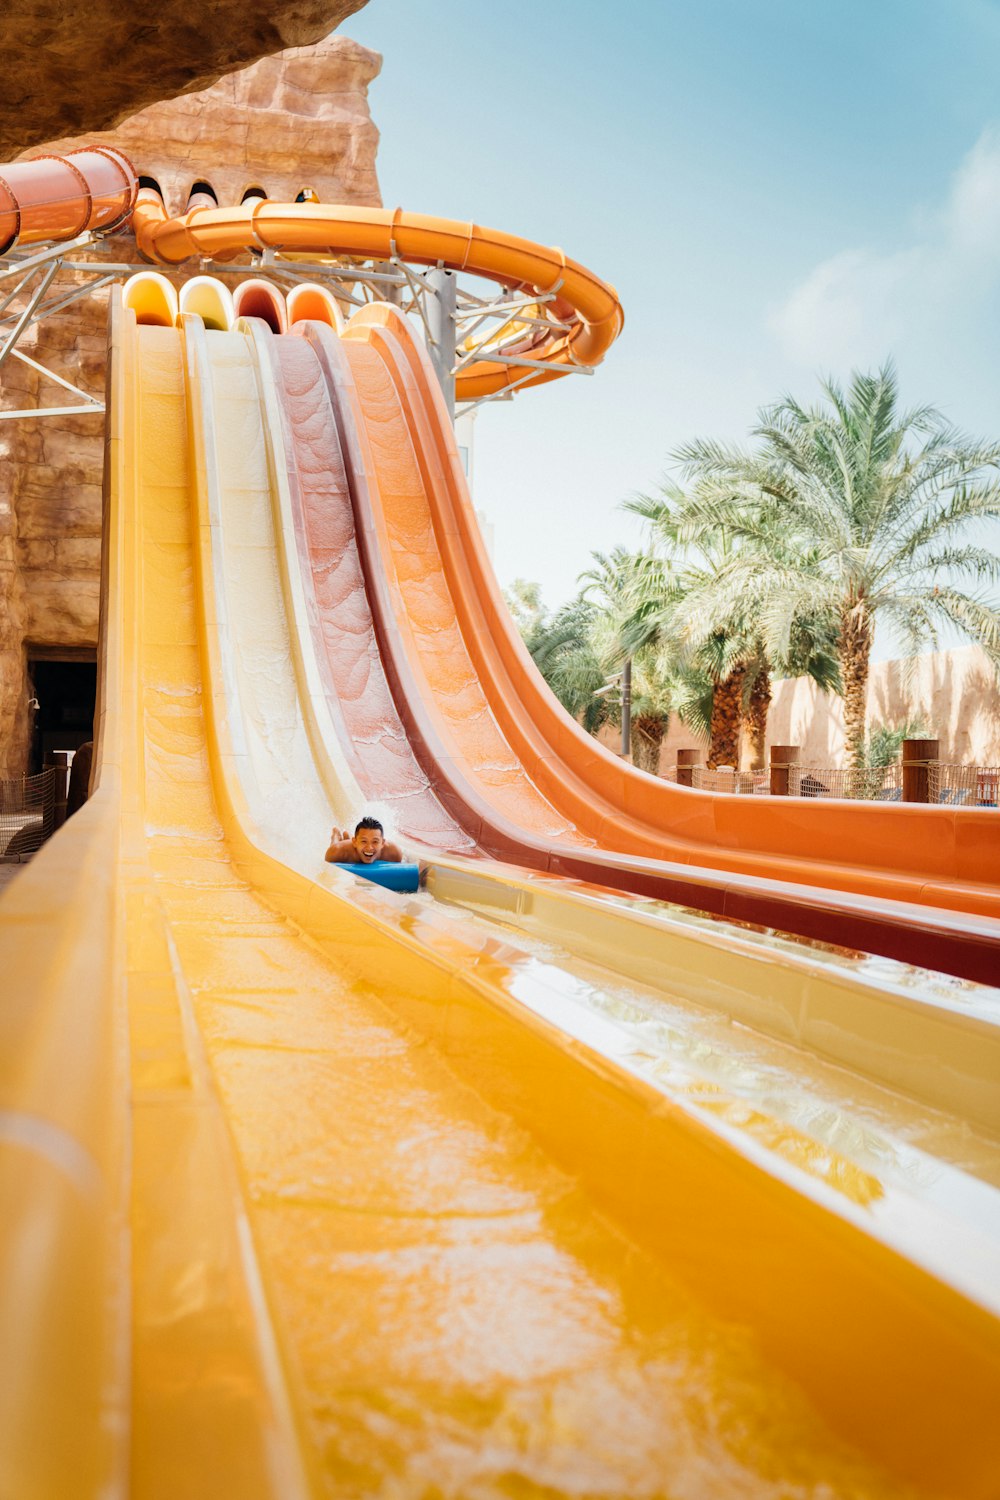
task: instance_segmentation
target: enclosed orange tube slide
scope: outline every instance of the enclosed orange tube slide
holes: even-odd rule
[[[73,151],[63,156],[45,156],[0,167],[0,255],[8,253],[15,245],[67,240],[89,231],[109,231],[127,220],[135,207],[139,182],[133,165],[120,151],[105,147],[92,147]]]

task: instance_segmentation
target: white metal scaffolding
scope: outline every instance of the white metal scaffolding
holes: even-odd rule
[[[549,334],[564,335],[572,325],[559,321],[552,311],[558,292],[512,291],[509,287],[451,271],[441,263],[433,267],[411,265],[399,259],[363,262],[345,259],[287,260],[271,248],[240,262],[199,261],[198,272],[228,279],[266,274],[280,284],[321,281],[348,312],[373,301],[390,301],[419,323],[452,416],[467,413],[491,401],[508,399],[540,370],[552,370],[561,375],[594,373],[591,367],[570,365],[554,366],[530,353]],[[147,264],[124,257],[135,250],[130,235],[117,234],[103,238],[86,233],[69,242],[0,258],[0,421],[104,413],[104,402],[19,348],[37,325],[111,284],[150,268]],[[16,358],[79,399],[72,405],[20,407],[4,406],[3,365],[10,358]],[[520,372],[501,390],[455,405],[455,379],[466,369],[484,359]]]

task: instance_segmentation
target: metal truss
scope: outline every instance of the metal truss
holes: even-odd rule
[[[504,285],[447,271],[442,261],[436,267],[414,266],[396,257],[383,261],[286,258],[281,252],[269,248],[238,262],[199,261],[198,272],[226,278],[265,274],[279,283],[322,282],[348,313],[373,301],[390,301],[419,322],[451,411],[455,415],[454,378],[479,360],[510,366],[519,372],[502,390],[457,405],[460,416],[494,400],[507,400],[540,370],[557,370],[559,375],[593,374],[591,366],[554,366],[531,354],[545,334],[564,335],[572,325],[559,321],[552,310],[558,292],[513,291]],[[18,344],[37,324],[112,283],[151,268],[146,263],[116,258],[132,244],[128,237],[84,234],[74,240],[27,253],[0,257],[0,400],[3,386],[2,367],[9,357],[20,360],[79,399],[72,405],[0,410],[0,421],[105,412],[104,402],[30,356]],[[90,258],[75,258],[82,251]]]
[[[15,358],[80,399],[73,405],[12,409],[0,409],[0,421],[8,420],[105,413],[104,402],[30,356],[17,345],[26,333],[46,318],[58,314],[74,302],[90,296],[99,288],[132,274],[138,266],[100,261],[73,261],[68,258],[74,251],[89,250],[98,244],[96,236],[84,234],[71,241],[23,255],[13,254],[0,259],[0,398],[3,385],[2,367],[9,358]],[[46,296],[53,283],[68,270],[88,273],[88,279],[60,290],[52,297]]]

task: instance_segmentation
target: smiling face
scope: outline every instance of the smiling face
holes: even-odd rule
[[[379,860],[384,843],[383,834],[377,829],[359,828],[352,839],[359,863],[370,863]]]

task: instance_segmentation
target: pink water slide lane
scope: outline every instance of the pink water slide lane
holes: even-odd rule
[[[441,804],[411,748],[387,682],[369,608],[356,537],[353,510],[341,442],[325,377],[312,346],[303,337],[283,336],[267,341],[282,414],[298,560],[303,576],[310,628],[328,709],[344,755],[363,794],[391,808],[399,836],[424,848],[467,854],[475,853],[474,841]]]

